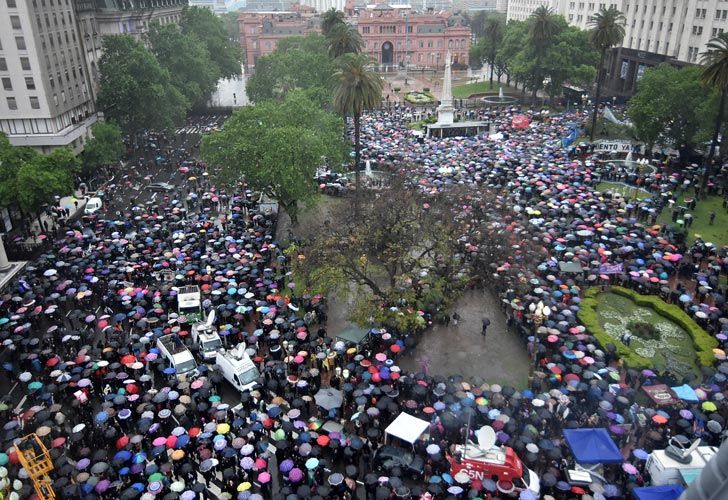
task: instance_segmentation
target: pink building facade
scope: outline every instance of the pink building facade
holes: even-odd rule
[[[413,66],[440,69],[445,66],[446,54],[450,49],[454,66],[467,65],[471,36],[470,26],[464,26],[460,17],[449,13],[415,13],[408,9],[393,8],[385,4],[377,4],[374,8],[362,11],[355,17],[349,19],[350,23],[355,24],[365,43],[364,52],[380,65],[387,66],[405,64]],[[253,69],[258,58],[274,51],[279,40],[291,36],[302,36],[311,32],[319,31],[319,19],[303,7],[304,11],[280,12],[241,12],[238,19],[240,27],[240,43],[245,53],[247,68]]]
[[[308,33],[318,31],[318,21],[313,16],[313,12],[292,12],[242,12],[238,18],[240,35],[240,44],[244,52],[246,68],[253,69],[258,57],[269,54],[275,50],[279,40],[292,36],[303,36]]]
[[[406,64],[419,67],[440,68],[444,67],[448,49],[452,54],[453,65],[467,65],[471,38],[471,28],[463,25],[460,17],[449,13],[416,13],[405,9],[393,8],[385,4],[378,4],[373,9],[361,11],[355,21],[358,30],[365,42],[365,52],[381,65],[395,65]]]

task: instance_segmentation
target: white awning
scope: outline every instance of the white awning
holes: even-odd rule
[[[414,443],[429,427],[429,422],[418,418],[406,413],[400,413],[394,421],[386,428],[385,433],[403,440],[410,443]]]

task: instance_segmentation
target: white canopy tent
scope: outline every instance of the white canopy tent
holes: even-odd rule
[[[402,412],[397,417],[385,430],[385,434],[395,437],[412,444],[429,428],[429,422],[418,418],[406,413]]]

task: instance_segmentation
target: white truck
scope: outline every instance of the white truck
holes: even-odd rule
[[[180,379],[184,379],[188,376],[196,376],[198,372],[197,369],[197,364],[192,354],[182,341],[175,333],[162,336],[157,340],[157,346],[164,357],[168,362],[171,367],[175,369],[176,376]]]
[[[216,364],[214,368],[218,372],[241,393],[251,390],[257,385],[260,373],[254,363],[245,351],[245,343],[240,343],[234,348],[227,350],[221,349],[216,352]]]
[[[220,337],[214,326],[215,316],[214,308],[209,314],[204,322],[199,322],[192,325],[191,334],[193,342],[198,345],[199,353],[203,360],[215,360],[218,349],[222,348],[222,342]]]
[[[178,314],[187,318],[190,323],[202,321],[203,317],[202,313],[200,288],[197,285],[181,286],[177,289],[178,309]]]
[[[650,474],[653,485],[681,484],[686,486],[699,476],[702,470],[718,451],[718,448],[710,446],[700,446],[700,439],[695,440],[687,449],[673,437],[665,450],[654,450],[650,455],[646,464],[646,469]]]

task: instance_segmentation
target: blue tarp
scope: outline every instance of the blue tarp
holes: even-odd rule
[[[688,385],[686,384],[681,386],[671,387],[671,389],[676,393],[677,397],[685,401],[695,403],[700,402],[694,389]]]
[[[637,500],[677,500],[684,490],[684,487],[680,485],[659,485],[661,486],[641,487],[633,488],[633,494]]]
[[[563,433],[574,455],[577,462],[584,464],[608,464],[621,463],[624,461],[620,451],[605,428],[588,428],[586,429],[565,429]]]

